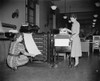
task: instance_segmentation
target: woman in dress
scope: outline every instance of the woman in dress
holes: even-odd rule
[[[9,53],[7,58],[7,62],[8,66],[15,70],[18,68],[16,67],[26,64],[29,60],[27,56],[29,55],[28,52],[26,52],[24,45],[22,42],[23,38],[23,35],[21,34],[16,34],[15,41],[11,42],[11,47],[10,45]]]
[[[71,27],[72,33],[71,39],[72,41],[72,46],[71,53],[71,57],[75,58],[75,65],[73,66],[77,66],[79,63],[79,57],[81,57],[82,56],[81,45],[79,34],[80,30],[80,25],[78,21],[77,22],[77,17],[74,15],[73,14],[70,18],[70,19],[72,23],[72,29]]]

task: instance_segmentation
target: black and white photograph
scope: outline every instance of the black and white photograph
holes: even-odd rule
[[[100,0],[0,0],[0,81],[100,81]]]

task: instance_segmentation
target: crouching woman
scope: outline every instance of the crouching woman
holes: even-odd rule
[[[16,70],[18,67],[19,66],[26,64],[29,60],[27,56],[29,55],[27,51],[26,53],[25,47],[23,43],[23,35],[19,33],[17,35],[16,33],[15,39],[16,40],[12,41],[9,49],[9,53],[7,57],[7,62],[8,66],[12,68],[14,70]]]

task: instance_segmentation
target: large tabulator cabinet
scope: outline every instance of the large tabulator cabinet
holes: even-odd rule
[[[56,49],[56,53],[55,50],[55,39],[54,34],[50,33],[46,34],[38,33],[37,34],[33,34],[33,38],[38,48],[41,52],[41,53],[47,57],[47,61],[50,63],[54,63],[56,58],[55,58],[57,50],[58,50],[62,51],[61,50],[66,51],[65,50],[67,51],[69,52],[70,48],[69,50],[66,50],[67,49],[69,48],[65,48],[64,50],[61,48],[62,49]],[[60,37],[62,37],[61,35]],[[67,40],[67,39],[66,38],[66,40]]]
[[[38,48],[41,52],[41,53],[47,57],[47,61],[48,61],[50,57],[49,58],[50,53],[49,49],[50,51],[50,34],[46,34],[38,33],[36,34],[34,34],[32,35],[35,42]]]
[[[94,35],[93,37],[93,41],[92,50],[93,54],[95,49],[98,50],[99,50],[100,53],[100,35]]]

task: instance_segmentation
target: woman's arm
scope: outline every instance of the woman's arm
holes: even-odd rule
[[[28,54],[30,53],[26,52],[25,47],[21,42],[19,45],[19,49],[21,53],[27,56],[30,55]]]
[[[72,31],[69,29],[66,30],[72,34]]]
[[[28,56],[35,57],[36,55],[28,53],[29,52],[24,52],[24,55]]]
[[[30,55],[29,53],[25,51],[23,54],[27,56],[31,56]]]
[[[21,46],[20,50],[23,55],[34,57],[36,55],[28,53],[25,49],[24,45],[22,43],[21,45],[20,48]]]

